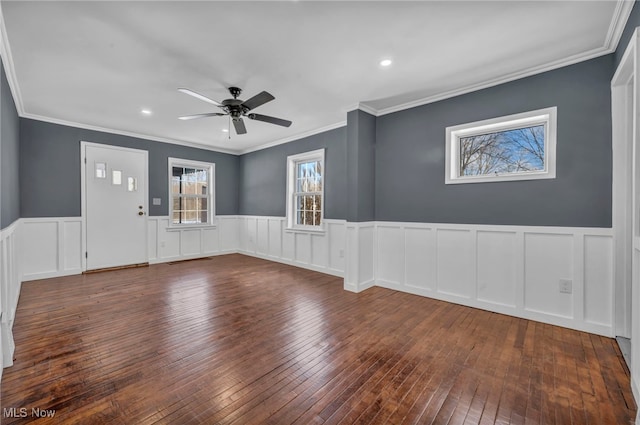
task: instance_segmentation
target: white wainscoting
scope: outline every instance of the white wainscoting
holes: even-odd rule
[[[488,310],[613,337],[613,238],[612,229],[466,225],[376,222],[374,247],[375,285]],[[572,293],[560,293],[560,279],[571,279]],[[360,240],[359,249],[363,249],[370,242]],[[354,278],[347,272],[350,281]]]
[[[375,222],[364,222],[358,223],[348,222],[346,225],[346,259],[347,257],[344,285],[344,289],[354,292],[359,292],[375,285],[375,269],[374,265],[375,255],[375,247],[374,243],[376,236],[376,229]],[[383,256],[390,253],[383,252]]]
[[[78,217],[68,217],[64,218],[24,218],[19,220],[21,246],[19,251],[21,259],[22,275],[22,280],[26,281],[67,275],[78,274],[82,272],[82,219]]]
[[[613,238],[611,229],[375,222],[351,223],[341,220],[325,220],[326,227],[323,233],[289,231],[284,217],[248,216],[218,216],[216,226],[210,228],[168,229],[169,217],[149,217],[148,248],[150,264],[238,252],[343,277],[345,290],[358,292],[376,285],[511,315],[609,336],[613,336]],[[82,273],[81,242],[82,232],[81,217],[21,219],[3,231],[3,276],[11,273],[15,282]],[[571,279],[572,294],[560,293],[559,279]],[[10,298],[15,300],[20,286]]]
[[[216,216],[216,226],[204,228],[169,228],[169,217],[148,217],[148,248],[149,264],[197,258],[238,252],[239,224],[238,216]]]
[[[20,225],[19,219],[17,221],[0,231],[0,366],[0,378],[2,374],[2,368],[13,365],[13,355],[15,347],[13,339],[12,330],[20,292],[21,282],[21,272],[18,252],[20,247],[20,239],[19,237]]]
[[[82,220],[79,216],[68,218],[28,218],[18,220],[17,224],[20,229],[22,280],[25,281],[76,274],[82,273]],[[236,216],[218,216],[215,228],[168,229],[169,217],[148,217],[148,254],[150,263],[156,263],[203,257],[221,254],[237,252],[238,230],[238,220]]]
[[[346,221],[325,219],[325,232],[314,232],[294,231],[286,229],[286,218],[282,217],[262,216],[239,216],[239,239],[238,252],[265,259],[297,266],[333,275],[343,277],[345,268],[345,251]]]

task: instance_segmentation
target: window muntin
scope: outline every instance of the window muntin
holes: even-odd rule
[[[446,163],[446,184],[551,178],[555,178],[556,107],[462,125],[447,128]]]
[[[170,225],[175,226],[204,225],[211,225],[213,217],[213,190],[214,164],[183,160],[170,158],[169,165],[170,186],[169,190],[170,204]]]
[[[314,151],[288,157],[288,185],[287,208],[288,228],[315,230],[322,230],[323,221],[324,175],[324,149]]]

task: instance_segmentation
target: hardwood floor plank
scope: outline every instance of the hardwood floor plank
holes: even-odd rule
[[[637,412],[629,382],[629,373],[614,340],[597,336],[376,287],[359,294],[343,291],[343,279],[236,254],[195,261],[28,282],[23,285],[14,328],[16,347],[14,366],[3,371],[0,406],[5,414],[21,408],[55,409],[55,417],[37,419],[41,424],[228,424],[232,425],[343,424],[631,424]],[[33,419],[3,415],[2,424],[30,423]]]

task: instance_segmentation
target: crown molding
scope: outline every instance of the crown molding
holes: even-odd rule
[[[12,96],[14,100],[15,106],[19,116],[23,115],[25,111],[24,110],[23,102],[19,88],[14,65],[8,40],[1,2],[0,3],[0,56],[2,59],[6,76]]]
[[[358,108],[358,109],[367,113],[374,116],[378,116],[379,115],[379,111],[376,109],[370,106],[363,103],[359,103]]]
[[[379,109],[377,115],[380,116],[396,112],[466,94],[538,74],[564,67],[612,53],[616,50],[632,9],[635,3],[633,0],[624,0],[617,2],[607,34],[604,41],[604,45],[601,47],[542,65],[529,68],[522,71],[515,72],[492,80],[466,86],[462,88],[435,94],[434,95],[390,107]]]
[[[238,155],[240,151],[236,150],[214,147],[210,145],[173,139],[154,136],[121,130],[96,126],[28,113],[24,110],[24,105],[19,87],[5,25],[1,1],[0,4],[0,56],[2,59],[7,79],[15,105],[19,117],[77,128],[114,134],[171,144],[186,146],[201,149],[228,154]]]
[[[125,136],[140,139],[165,143],[184,146],[196,148],[220,153],[237,155],[241,152],[239,150],[227,149],[199,143],[180,140],[142,134],[128,131],[102,127],[53,118],[26,113],[20,117],[34,120],[71,127],[100,132]]]
[[[362,102],[343,109],[346,112],[358,109],[377,117],[439,101],[495,86],[592,59],[615,52],[635,2],[631,0],[616,1],[616,6],[602,47],[539,66],[533,67],[497,78],[457,89],[439,93],[419,99],[385,108],[377,109]],[[19,117],[57,124],[155,141],[186,146],[229,154],[240,155],[264,149],[297,140],[334,129],[345,126],[346,120],[313,130],[246,149],[237,150],[214,147],[210,145],[141,134],[122,130],[106,128],[69,121],[26,113],[19,88],[0,1],[0,53],[9,85]]]
[[[362,102],[358,102],[360,103],[353,104],[345,108],[342,110],[346,113],[356,110],[360,110],[374,116],[378,116],[379,112],[378,110]]]
[[[384,108],[378,110],[378,116],[381,116],[424,105],[477,91],[546,72],[564,67],[599,57],[613,52],[602,47],[584,53],[572,56],[540,66],[529,68],[526,70],[512,73],[502,77],[467,86],[457,89],[439,93],[434,95],[390,107]]]
[[[634,0],[624,0],[616,2],[616,6],[605,40],[604,47],[608,49],[612,52],[616,50],[635,2]]]
[[[244,154],[253,152],[294,141],[298,140],[318,134],[338,128],[346,126],[346,120],[326,126],[312,130],[294,135],[286,138],[280,139],[258,146],[245,149],[239,151],[238,154]]]

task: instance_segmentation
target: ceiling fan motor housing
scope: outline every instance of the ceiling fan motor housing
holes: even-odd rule
[[[242,105],[243,101],[239,99],[226,99],[221,102],[223,109],[230,114],[232,118],[237,119],[241,117],[245,111]]]

